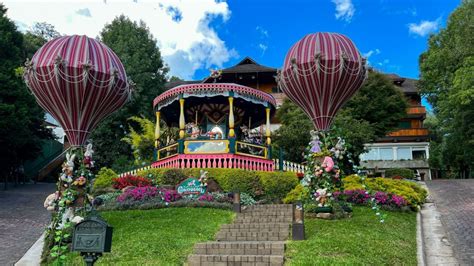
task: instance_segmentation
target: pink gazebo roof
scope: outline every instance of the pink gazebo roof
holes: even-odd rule
[[[273,96],[269,94],[259,90],[249,87],[237,84],[231,83],[198,83],[196,84],[187,84],[178,86],[166,91],[154,99],[153,104],[154,107],[163,102],[168,101],[172,99],[177,97],[182,94],[191,94],[205,92],[220,94],[228,92],[232,92],[237,93],[245,97],[255,98],[261,101],[266,102],[276,107],[276,101]]]

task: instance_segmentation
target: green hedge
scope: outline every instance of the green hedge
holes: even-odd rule
[[[223,190],[231,192],[236,191],[247,193],[255,197],[260,197],[270,201],[279,201],[283,199],[287,193],[293,189],[298,183],[298,179],[295,173],[289,172],[278,172],[249,171],[241,169],[232,169],[210,168],[208,169],[151,169],[140,171],[136,175],[153,179],[154,183],[162,185],[171,185],[175,186],[188,177],[192,176],[198,178],[200,175],[200,170],[204,170],[209,172],[208,177],[216,181]]]
[[[385,177],[391,178],[396,177],[401,177],[407,179],[413,179],[415,178],[415,174],[413,170],[405,168],[393,168],[391,169],[387,169],[385,172]]]

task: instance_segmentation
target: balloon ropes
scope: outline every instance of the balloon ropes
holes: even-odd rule
[[[25,81],[41,107],[55,118],[64,130],[71,146],[83,146],[86,142],[88,136],[101,120],[124,105],[131,96],[131,91],[124,67],[116,54],[109,48],[98,40],[84,36],[73,35],[59,37],[48,42],[35,53],[31,60],[26,62],[26,70],[24,76]]]
[[[361,86],[366,77],[366,61],[360,54],[353,42],[344,35],[336,33],[314,33],[305,36],[291,47],[286,56],[283,67],[277,78],[279,85],[285,94],[309,116],[317,130],[322,131],[328,130],[337,112],[343,105]]]

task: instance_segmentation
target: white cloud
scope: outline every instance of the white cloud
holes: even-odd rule
[[[409,32],[423,37],[439,29],[440,18],[437,19],[433,21],[428,21],[424,20],[418,23],[419,24],[414,23],[410,23],[408,26],[409,28]]]
[[[92,17],[89,9],[88,8],[84,8],[82,9],[78,9],[75,13],[79,15],[81,15],[87,17]]]
[[[268,32],[269,31],[260,26],[257,26],[256,29],[256,31],[260,33],[261,34],[261,38],[264,38],[269,36]]]
[[[368,59],[373,55],[377,55],[381,53],[381,52],[377,47],[375,50],[371,50],[367,52],[362,54],[363,56],[364,57]]]
[[[268,47],[267,45],[261,43],[257,46],[262,50],[262,56],[264,54]]]
[[[342,19],[348,22],[350,22],[355,12],[355,8],[351,0],[332,0],[332,1],[336,6],[336,13],[335,15],[336,19]]]
[[[118,0],[96,1],[76,1],[72,0],[58,1],[43,1],[39,0],[19,1],[8,0],[4,3],[8,9],[8,16],[23,26],[31,27],[35,22],[46,22],[55,26],[57,31],[63,34],[83,34],[93,37],[97,37],[106,23],[110,23],[115,17],[123,14],[135,21],[144,21],[157,41],[164,60],[171,67],[170,75],[175,75],[185,79],[192,78],[196,70],[203,68],[220,67],[226,62],[238,54],[235,50],[227,47],[210,23],[220,19],[224,22],[229,19],[231,12],[227,3],[217,0],[202,0],[198,1],[190,0],[175,1],[171,0],[159,0],[155,2],[145,1]],[[92,17],[84,16],[84,10],[93,15]]]

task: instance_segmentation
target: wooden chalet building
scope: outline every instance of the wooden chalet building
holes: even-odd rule
[[[426,111],[425,107],[421,105],[421,97],[416,86],[416,80],[402,77],[393,74],[386,75],[393,81],[394,85],[403,92],[409,103],[406,116],[399,122],[398,129],[390,133],[373,143],[365,144],[368,152],[361,155],[361,166],[366,167],[372,174],[384,174],[385,169],[394,168],[408,168],[414,170],[422,180],[431,180],[431,174],[428,162],[429,154],[429,143],[430,139],[428,130],[423,127],[423,122],[426,117]]]

